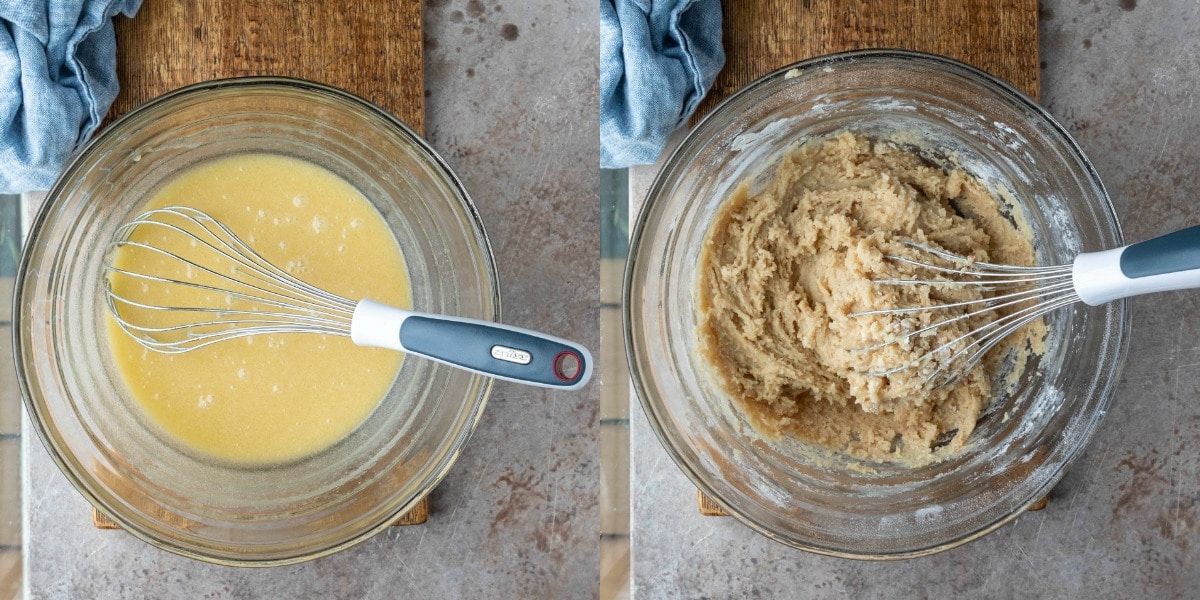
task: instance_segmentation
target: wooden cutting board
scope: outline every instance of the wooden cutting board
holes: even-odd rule
[[[765,73],[800,60],[834,52],[870,48],[898,48],[928,52],[955,58],[1005,79],[1036,100],[1040,91],[1036,0],[723,0],[723,43],[726,55],[725,66],[696,114],[701,116],[727,96]]]
[[[320,82],[352,92],[384,108],[420,134],[424,134],[424,94],[421,0],[380,1],[210,0],[161,0],[144,2],[134,19],[119,17],[115,20],[119,93],[108,114],[109,119],[125,113],[155,97],[179,87],[213,79],[255,75],[289,76]],[[425,523],[430,512],[427,496],[393,524],[406,525]],[[98,529],[115,529],[118,525],[93,507],[92,522]]]
[[[208,0],[162,0],[144,2],[134,19],[116,18],[118,76],[121,89],[109,116],[121,115],[156,96],[185,85],[218,78],[254,75],[284,75],[312,80],[348,90],[381,106],[419,132],[424,132],[424,96],[421,0],[382,1]]]
[[[801,60],[830,53],[869,48],[897,48],[941,54],[970,64],[1006,80],[1036,100],[1040,92],[1040,73],[1037,28],[1037,0],[722,0],[725,66],[692,119],[693,124],[721,100],[766,73]],[[723,509],[703,493],[698,491],[698,511],[707,516],[725,516]],[[1045,498],[1029,510],[1039,510],[1046,505]]]

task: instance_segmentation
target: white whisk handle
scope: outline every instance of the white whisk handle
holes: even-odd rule
[[[1081,300],[1090,305],[1096,306],[1116,299],[1148,293],[1195,288],[1200,287],[1200,226],[1195,226],[1121,248],[1078,255],[1073,264],[1072,275],[1074,287]]]
[[[404,351],[400,341],[398,333],[402,324],[412,313],[408,311],[400,309],[370,300],[363,300],[356,305],[351,322],[351,339],[356,345]]]
[[[385,305],[365,298],[356,305],[351,325],[351,338],[355,344],[393,349],[415,354],[452,366],[500,379],[543,387],[570,390],[581,388],[590,378],[593,368],[591,355],[583,346],[560,338],[520,328],[487,321],[413,312]]]

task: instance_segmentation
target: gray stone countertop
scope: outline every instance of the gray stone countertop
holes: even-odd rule
[[[1027,513],[979,540],[933,556],[897,562],[864,562],[813,555],[774,543],[731,518],[702,517],[697,513],[695,489],[662,449],[639,407],[633,409],[631,466],[633,591],[635,598],[734,598],[757,597],[818,598],[1197,598],[1200,585],[1200,292],[1168,293],[1134,299],[1133,333],[1127,362],[1108,415],[1086,451],[1051,494],[1045,510]],[[1200,222],[1200,112],[1195,103],[1200,86],[1200,5],[1180,0],[1153,2],[1085,0],[1043,0],[1040,24],[1043,104],[1069,129],[1095,164],[1113,199],[1127,239],[1134,242]],[[632,198],[640,198],[655,170],[647,168],[631,173]]]
[[[238,569],[205,564],[152,548],[124,532],[93,529],[87,504],[52,463],[36,436],[26,435],[26,588],[32,598],[362,598],[595,597],[599,579],[597,532],[599,519],[598,380],[579,392],[554,392],[498,382],[477,431],[447,477],[431,496],[431,516],[423,526],[396,527],[344,552],[300,565],[266,569]],[[599,351],[597,258],[599,254],[597,81],[596,73],[598,6],[587,3],[443,0],[427,2],[425,12],[427,132],[429,141],[449,161],[474,198],[492,242],[501,278],[505,321],[573,339]]]

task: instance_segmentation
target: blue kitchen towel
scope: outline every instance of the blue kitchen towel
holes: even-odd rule
[[[618,168],[655,162],[672,132],[693,113],[725,62],[721,41],[721,8],[719,0],[601,0],[600,115],[601,167]]]
[[[116,72],[115,39],[112,17],[119,13],[133,17],[142,0],[0,0],[0,125],[0,193],[14,193],[50,187],[75,147],[87,139],[99,125],[118,92]]]

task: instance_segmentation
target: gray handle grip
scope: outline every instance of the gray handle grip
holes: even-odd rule
[[[1120,269],[1125,276],[1132,279],[1143,277],[1200,269],[1200,226],[1194,226],[1125,247],[1120,257]]]
[[[1072,282],[1074,290],[1085,303],[1095,306],[1120,298],[1165,291],[1200,288],[1200,226],[1195,226],[1121,248],[1078,254],[1072,266]]]
[[[559,389],[579,389],[590,379],[592,368],[591,356],[585,348],[571,342],[536,332],[490,322],[432,315],[415,314],[405,319],[399,328],[399,340],[405,350],[448,364],[501,379]]]

